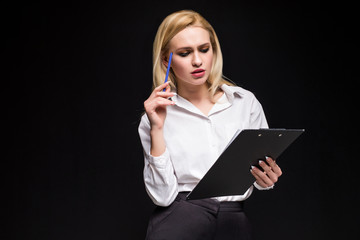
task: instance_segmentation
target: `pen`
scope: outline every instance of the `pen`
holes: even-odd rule
[[[171,51],[169,58],[167,69],[166,75],[164,83],[166,83],[168,81],[168,77],[170,69],[171,62],[173,53]],[[163,91],[164,93],[166,89],[164,87]]]

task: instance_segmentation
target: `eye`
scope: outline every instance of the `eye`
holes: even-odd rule
[[[177,54],[180,55],[178,56],[185,57],[187,56],[191,53],[189,52],[181,52]]]
[[[200,50],[200,52],[205,53],[209,51],[209,47],[205,48],[204,48]]]

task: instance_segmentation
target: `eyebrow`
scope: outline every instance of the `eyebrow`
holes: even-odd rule
[[[176,51],[185,50],[191,50],[194,48],[190,47],[182,47],[177,49],[176,50]],[[203,44],[202,44],[197,47],[197,48],[201,48],[206,46],[211,44],[208,42]]]

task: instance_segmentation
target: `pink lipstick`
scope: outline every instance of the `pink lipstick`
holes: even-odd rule
[[[192,72],[191,73],[192,76],[196,78],[200,78],[204,76],[205,74],[205,70],[200,68],[198,69],[197,69]]]

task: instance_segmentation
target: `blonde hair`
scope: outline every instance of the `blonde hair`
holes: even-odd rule
[[[167,16],[163,21],[159,27],[153,44],[153,88],[161,85],[164,81],[166,73],[166,68],[163,63],[163,59],[168,53],[170,40],[178,33],[187,27],[196,25],[203,28],[209,32],[210,38],[214,56],[211,71],[209,75],[208,81],[210,95],[213,97],[221,84],[234,85],[234,84],[224,79],[225,78],[222,73],[223,65],[223,60],[220,45],[216,34],[213,28],[206,19],[196,12],[191,10],[183,10],[181,11],[175,12]],[[176,87],[176,79],[172,69],[169,74],[169,79],[173,88]]]

